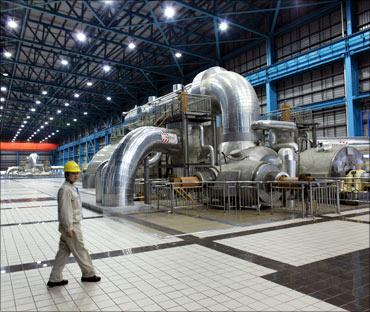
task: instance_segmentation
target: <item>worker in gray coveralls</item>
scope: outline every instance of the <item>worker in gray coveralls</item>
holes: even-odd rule
[[[82,273],[81,282],[97,282],[102,279],[95,275],[95,271],[88,251],[84,245],[81,227],[82,214],[81,213],[82,206],[78,189],[73,184],[77,181],[80,171],[79,165],[73,161],[69,161],[64,165],[65,178],[66,180],[58,191],[58,209],[59,231],[61,233],[59,245],[59,249],[56,255],[53,268],[51,272],[47,286],[51,287],[67,285],[69,280],[63,280],[62,272],[68,260],[70,253],[72,253],[81,269]]]

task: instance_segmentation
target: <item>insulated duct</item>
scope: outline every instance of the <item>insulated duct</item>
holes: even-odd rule
[[[102,187],[103,179],[107,166],[108,160],[105,160],[98,165],[96,172],[95,180],[96,198],[96,203],[101,203],[102,201]]]
[[[205,145],[204,142],[204,127],[201,125],[199,125],[199,137],[200,145],[202,149],[206,149],[209,151],[210,163],[211,166],[215,166],[215,154],[214,149],[212,145]]]
[[[228,71],[220,67],[213,67],[200,73],[194,78],[190,92],[192,94],[208,95],[214,97],[218,102],[221,108],[222,116],[223,135],[220,147],[220,151],[228,155],[230,151],[237,149],[243,149],[250,146],[253,146],[256,139],[255,135],[251,128],[252,123],[258,119],[260,114],[259,102],[256,94],[250,83],[242,76],[234,72]]]
[[[163,128],[153,127],[148,126],[135,129],[126,135],[119,143],[116,149],[113,153],[108,163],[103,179],[103,184],[102,205],[118,207],[133,205],[134,188],[136,172],[139,165],[150,152],[165,152],[170,153],[175,152],[179,152],[181,148],[177,135],[175,131]]]

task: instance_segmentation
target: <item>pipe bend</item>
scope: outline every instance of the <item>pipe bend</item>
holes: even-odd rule
[[[216,98],[221,108],[222,116],[223,135],[222,139],[221,152],[227,153],[233,149],[253,146],[256,139],[255,133],[251,130],[251,124],[259,118],[260,112],[258,98],[251,84],[242,76],[234,72],[228,71],[220,67],[213,67],[200,73],[194,78],[190,92],[192,94],[208,95]]]
[[[112,155],[108,163],[103,179],[103,183],[102,206],[112,206],[117,207],[133,205],[133,200],[135,179],[137,168],[146,156],[151,152],[165,152],[169,153],[178,152],[181,148],[177,133],[173,130],[163,128],[146,126],[135,129],[122,138]]]

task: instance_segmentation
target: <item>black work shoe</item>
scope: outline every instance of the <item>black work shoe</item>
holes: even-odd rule
[[[81,281],[84,282],[99,282],[101,279],[101,277],[95,275],[91,277],[81,277]]]
[[[51,288],[54,287],[59,286],[63,286],[67,284],[68,284],[68,280],[61,280],[63,281],[55,282],[48,281],[47,286]]]

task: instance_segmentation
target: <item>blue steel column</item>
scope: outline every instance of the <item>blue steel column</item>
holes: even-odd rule
[[[358,107],[354,101],[354,96],[358,95],[358,69],[355,61],[347,50],[345,57],[344,67],[345,75],[345,91],[346,95],[347,125],[347,136],[359,136],[361,131],[360,126],[360,111]],[[347,36],[352,35],[354,29],[353,27],[353,23],[352,4],[351,0],[346,0],[346,20]]]
[[[267,77],[265,86],[266,88],[267,114],[268,113],[272,111],[278,110],[277,97],[276,87],[276,83],[269,80],[269,78]],[[273,65],[274,61],[274,37],[269,37],[266,42],[266,47],[267,47],[266,51],[267,55],[267,66]]]
[[[83,146],[80,142],[79,147],[79,163],[81,166],[84,162],[83,150]]]

